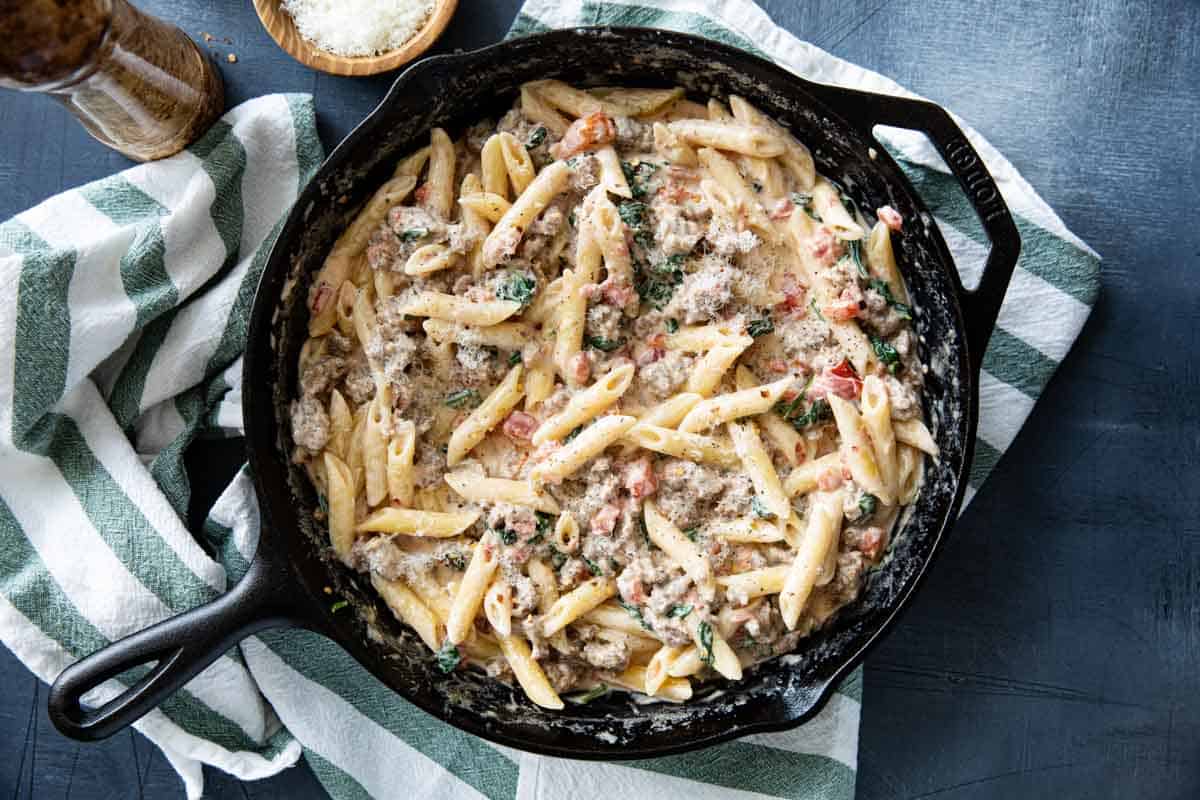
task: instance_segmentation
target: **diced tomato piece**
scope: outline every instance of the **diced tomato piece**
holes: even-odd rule
[[[836,321],[845,321],[856,318],[859,314],[860,310],[859,303],[855,301],[839,299],[824,306],[821,310],[822,315],[828,319]]]
[[[857,374],[849,360],[844,358],[839,364],[829,369],[830,373],[839,377],[848,378],[857,378]]]
[[[311,311],[315,314],[320,314],[333,294],[332,288],[326,283],[322,282],[313,293],[313,297],[310,305]]]
[[[861,395],[862,383],[848,360],[844,359],[840,364],[828,369],[815,379],[809,389],[808,395],[810,399],[819,399],[831,394],[835,395],[844,399],[856,399]]]
[[[793,204],[788,198],[783,198],[775,204],[768,216],[773,220],[780,220],[788,218],[791,214],[794,208]]]
[[[579,352],[570,358],[567,365],[568,372],[576,384],[582,385],[586,383],[591,373],[592,365],[591,360],[586,352]]]
[[[803,308],[805,304],[806,294],[806,289],[793,281],[785,282],[782,288],[785,297],[784,304],[788,309],[794,309]]]
[[[632,304],[637,297],[636,290],[628,283],[614,281],[610,278],[605,280],[599,287],[601,294],[607,303],[618,308],[625,308]]]
[[[592,533],[597,533],[603,535],[610,535],[614,529],[620,513],[620,507],[614,503],[608,503],[597,512],[591,521],[590,529]]]
[[[598,148],[614,141],[616,137],[616,127],[614,121],[607,115],[602,112],[593,112],[578,119],[569,127],[560,141],[551,148],[551,154],[558,159],[565,159],[577,153]]]
[[[883,222],[885,226],[894,231],[901,231],[903,223],[903,217],[894,209],[889,205],[885,205],[878,208],[876,212],[879,221]]]
[[[507,521],[508,528],[514,532],[522,536],[532,536],[536,531],[536,519],[532,514],[524,515],[517,515],[513,514]]]
[[[414,197],[417,202],[422,204],[426,202],[429,195],[430,187],[427,181],[414,191]]]
[[[502,426],[502,432],[511,439],[522,441],[528,441],[539,425],[538,420],[531,415],[520,411],[513,411],[506,419]]]
[[[876,560],[880,555],[884,541],[884,533],[882,529],[877,527],[871,527],[865,530],[860,541],[860,551],[871,560]]]
[[[840,468],[829,468],[818,477],[818,487],[824,491],[831,491],[839,487],[843,482],[843,477]]]
[[[836,237],[830,229],[824,226],[819,226],[809,246],[811,255],[823,266],[827,266],[835,262],[843,254],[843,248]]]
[[[626,465],[623,475],[623,485],[631,493],[634,498],[641,499],[655,493],[657,489],[657,481],[649,458],[643,457]]]
[[[681,205],[687,200],[694,199],[694,195],[688,187],[670,178],[665,186],[660,191],[660,196],[674,204]]]
[[[640,580],[634,580],[628,583],[628,592],[622,594],[622,598],[626,601],[635,605],[645,602],[646,598],[643,585]]]
[[[661,359],[665,354],[665,348],[651,347],[639,354],[636,360],[636,365],[640,367],[651,364]]]

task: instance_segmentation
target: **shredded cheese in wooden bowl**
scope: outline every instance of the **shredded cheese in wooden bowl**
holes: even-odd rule
[[[282,49],[302,64],[331,74],[353,76],[373,75],[396,69],[421,55],[438,39],[451,19],[457,6],[457,0],[253,0],[253,4],[265,30]]]
[[[434,0],[283,0],[282,6],[291,16],[299,33],[307,40],[324,51],[338,55],[352,57],[378,55],[400,47],[416,35],[434,10]]]

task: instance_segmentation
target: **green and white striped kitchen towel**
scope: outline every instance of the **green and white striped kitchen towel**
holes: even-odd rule
[[[0,402],[0,639],[41,679],[51,681],[66,664],[126,634],[216,596],[244,572],[259,535],[257,510],[247,475],[240,474],[214,507],[202,533],[218,554],[210,560],[179,519],[189,499],[181,453],[199,432],[238,429],[240,360],[249,300],[280,219],[321,157],[309,98],[271,95],[239,106],[188,152],[57,196],[0,226]],[[201,764],[210,764],[247,780],[276,773],[304,755],[334,798],[603,798],[632,793],[701,798],[754,797],[850,798],[854,792],[861,677],[853,675],[814,721],[793,732],[756,736],[693,754],[625,764],[580,763],[523,754],[459,733],[401,701],[331,643],[307,632],[283,631],[249,638],[138,725],[182,775],[189,798],[202,793]],[[998,152],[970,133],[1017,218],[1025,246],[984,365],[980,429],[972,489],[977,488],[1015,435],[1087,317],[1098,288],[1099,258],[1071,233]],[[644,0],[638,3],[529,0],[514,25],[513,35],[584,24],[647,25],[695,32],[763,54],[808,78],[885,92],[908,94],[891,81],[833,57],[778,28],[750,0]],[[955,184],[923,137],[898,133],[887,140],[932,209],[969,283],[984,263],[985,238]],[[114,680],[97,697],[116,693]]]

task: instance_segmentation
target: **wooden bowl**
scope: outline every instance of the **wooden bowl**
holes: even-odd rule
[[[253,0],[256,11],[263,26],[280,48],[304,65],[330,74],[350,76],[368,76],[392,70],[416,58],[431,46],[442,33],[456,9],[457,0],[435,0],[434,7],[422,28],[399,48],[374,56],[350,57],[337,55],[321,49],[301,36],[290,14],[283,10],[281,0]]]

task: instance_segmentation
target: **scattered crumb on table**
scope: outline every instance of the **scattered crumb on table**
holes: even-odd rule
[[[230,53],[226,56],[226,60],[230,63],[237,63],[238,59],[235,53]]]

